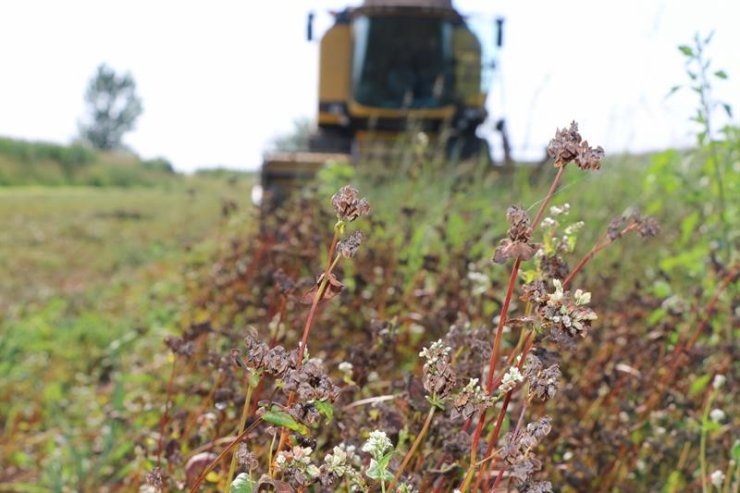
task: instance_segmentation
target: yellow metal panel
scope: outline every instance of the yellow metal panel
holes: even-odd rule
[[[349,112],[352,117],[383,118],[442,119],[451,118],[455,112],[455,106],[447,106],[440,108],[425,108],[403,109],[381,108],[371,107],[362,105],[354,101],[350,101],[349,106]]]
[[[455,80],[456,90],[466,106],[483,106],[485,99],[485,94],[481,94],[481,50],[480,43],[472,32],[466,26],[461,26],[455,29],[453,40],[453,51],[456,62],[455,69]]]
[[[326,124],[339,125],[343,123],[342,115],[340,115],[333,113],[323,112],[319,112],[318,119],[318,124]]]
[[[349,24],[338,24],[329,29],[322,38],[320,48],[320,69],[319,102],[343,102],[348,100],[350,91],[351,57],[352,45]]]

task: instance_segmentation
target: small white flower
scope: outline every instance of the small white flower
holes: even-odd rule
[[[577,305],[585,305],[591,302],[591,293],[582,291],[581,289],[577,289],[574,294],[574,299]]]
[[[542,221],[542,227],[545,228],[550,228],[554,227],[558,225],[557,221],[550,217],[545,217]]]
[[[515,381],[513,382],[521,382],[524,378],[518,367],[512,366],[507,372],[504,376],[502,381],[503,383]]]
[[[712,385],[715,390],[718,389],[723,386],[726,381],[726,377],[722,374],[718,374],[714,377]]]
[[[285,465],[287,461],[286,457],[286,453],[281,451],[277,455],[275,461],[275,462],[279,469],[280,467]]]
[[[559,279],[553,279],[553,285],[555,288],[555,292],[549,296],[549,301],[556,302],[562,300],[564,293],[562,283]]]
[[[440,339],[433,343],[429,348],[423,348],[419,355],[421,357],[426,358],[430,360],[436,360],[439,356],[443,355],[447,355],[451,352],[451,348],[444,345],[443,341]]]
[[[350,362],[344,361],[338,365],[338,369],[343,373],[351,373],[353,369],[353,365]]]
[[[567,227],[566,226],[565,233],[567,235],[571,235],[578,232],[581,228],[582,229],[585,223],[583,221],[579,221],[577,222],[572,224]]]
[[[504,376],[499,387],[499,391],[503,394],[507,393],[515,388],[518,383],[523,381],[524,377],[518,367],[512,365],[509,369]]]
[[[720,470],[715,470],[715,471],[711,473],[710,478],[711,482],[715,487],[719,488],[723,485],[725,478],[725,477],[724,473]]]
[[[551,206],[550,209],[550,213],[554,216],[556,216],[562,214],[566,214],[568,213],[570,209],[570,205],[567,203],[565,203],[561,206]]]
[[[392,447],[392,443],[384,431],[376,430],[371,432],[367,441],[363,445],[361,450],[369,453],[375,457],[380,457],[388,449]]]
[[[471,378],[469,382],[465,387],[463,390],[463,391],[468,390],[472,390],[476,387],[477,387],[479,380],[478,378]]]
[[[711,411],[709,415],[711,420],[718,423],[724,420],[725,416],[725,413],[720,409],[716,408],[712,410]]]
[[[311,460],[310,456],[312,452],[312,448],[308,447],[294,446],[292,450],[293,456],[294,461],[300,462],[306,464],[310,464]]]

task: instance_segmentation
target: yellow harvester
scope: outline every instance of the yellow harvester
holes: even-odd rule
[[[363,5],[334,13],[334,25],[326,31],[320,41],[320,71],[317,131],[311,136],[307,152],[274,154],[267,157],[262,169],[262,189],[279,197],[309,180],[327,160],[350,160],[374,142],[392,139],[413,124],[415,129],[444,139],[448,151],[463,159],[488,150],[486,142],[476,135],[476,128],[487,118],[485,72],[489,65],[482,55],[481,42],[449,0],[364,0]],[[313,14],[309,14],[308,37],[312,37]],[[497,45],[501,44],[501,20],[497,20],[498,28]]]

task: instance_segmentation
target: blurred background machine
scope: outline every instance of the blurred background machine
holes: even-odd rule
[[[362,5],[334,13],[334,24],[321,36],[317,128],[310,137],[307,152],[276,153],[266,156],[261,173],[262,191],[277,201],[305,183],[328,161],[357,161],[370,152],[390,148],[398,137],[408,131],[423,132],[442,146],[451,158],[463,160],[481,156],[490,163],[489,143],[477,135],[476,130],[487,119],[486,102],[490,80],[495,69],[495,52],[502,46],[503,20],[499,18],[486,24],[491,34],[486,45],[482,43],[482,37],[454,7],[451,0],[365,0]],[[314,14],[308,16],[307,37],[312,41]],[[505,128],[501,120],[496,127],[505,138]],[[504,137],[504,152],[509,151]]]

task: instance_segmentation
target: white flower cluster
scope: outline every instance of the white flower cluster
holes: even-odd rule
[[[368,477],[382,482],[392,480],[393,476],[387,469],[391,454],[393,453],[393,447],[392,443],[384,431],[376,430],[371,432],[369,438],[362,447],[362,451],[369,453],[372,457],[365,473]]]
[[[521,372],[517,366],[511,366],[504,376],[501,383],[499,390],[501,394],[505,394],[514,389],[518,384],[524,380],[524,376]]]
[[[711,473],[710,478],[711,483],[717,488],[721,488],[724,482],[725,478],[725,474],[720,470],[715,470],[715,471]]]
[[[448,356],[452,349],[444,344],[441,339],[434,342],[429,348],[425,347],[419,354],[419,358],[420,357],[427,359],[429,364],[433,364],[442,357]]]
[[[285,471],[291,469],[302,471],[306,473],[311,478],[317,478],[320,474],[320,470],[316,465],[312,463],[311,456],[313,450],[309,447],[294,446],[290,451],[282,451],[278,453],[275,459],[275,466],[278,471]]]
[[[369,453],[373,456],[382,456],[385,452],[385,451],[393,446],[391,440],[389,439],[384,431],[376,430],[371,432],[367,441],[363,445],[361,450],[365,452]]]
[[[346,478],[351,484],[351,491],[366,491],[367,488],[359,470],[361,463],[361,459],[356,452],[356,447],[352,445],[341,444],[334,447],[332,453],[327,454],[324,459],[324,465],[321,467],[338,478]]]

